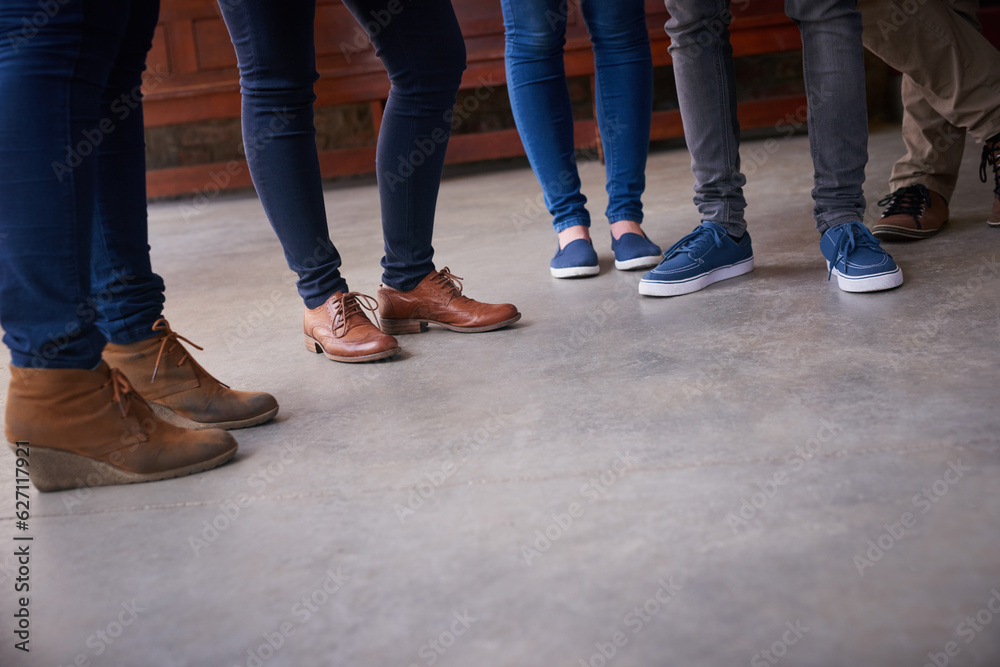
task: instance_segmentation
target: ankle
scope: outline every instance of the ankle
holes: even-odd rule
[[[582,239],[589,241],[591,240],[588,227],[581,225],[575,225],[558,232],[557,236],[560,249],[564,249],[571,242]]]
[[[632,220],[620,220],[612,223],[610,225],[611,234],[615,240],[619,240],[623,234],[632,233],[642,236],[645,236],[641,229],[640,223]]]

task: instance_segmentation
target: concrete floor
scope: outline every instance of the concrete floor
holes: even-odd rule
[[[253,195],[221,197],[200,208],[177,202],[150,206],[154,264],[168,284],[167,314],[176,330],[207,348],[196,358],[233,387],[270,390],[283,406],[275,423],[236,433],[242,449],[234,462],[207,474],[158,483],[31,496],[31,654],[13,649],[14,503],[11,493],[0,507],[0,664],[163,666],[453,665],[457,666],[706,665],[1000,665],[1000,597],[999,231],[985,226],[992,190],[977,180],[979,148],[970,142],[948,228],[934,240],[889,248],[905,272],[906,284],[889,293],[850,295],[828,282],[811,219],[811,169],[806,138],[796,136],[768,155],[759,141],[743,147],[768,158],[753,166],[747,193],[757,267],[752,274],[673,300],[638,297],[639,274],[615,272],[604,222],[594,227],[603,273],[590,280],[554,281],[546,266],[556,247],[533,175],[527,168],[450,178],[442,186],[436,244],[438,265],[451,267],[475,299],[516,302],[525,317],[510,330],[468,336],[437,330],[400,339],[406,353],[387,363],[346,366],[304,352],[300,337],[301,308],[279,248]],[[375,187],[365,182],[328,190],[331,225],[353,289],[375,294],[381,250]],[[696,225],[686,151],[650,155],[646,232],[665,247]],[[873,133],[868,195],[873,211],[901,145],[897,127]],[[591,162],[582,171],[593,212],[604,211],[603,169]],[[1,486],[12,489],[14,459],[5,448],[0,455]]]

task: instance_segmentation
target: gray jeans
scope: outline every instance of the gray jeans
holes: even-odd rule
[[[868,138],[861,17],[853,0],[786,0],[785,11],[799,26],[803,43],[803,70],[808,103],[807,124],[814,171],[814,217],[820,233],[835,225],[863,219],[865,207],[863,188]],[[684,129],[696,182],[694,200],[702,220],[721,224],[733,236],[741,236],[747,227],[744,217],[745,203],[742,188],[746,181],[740,170],[739,130],[733,61],[728,27],[732,18],[727,0],[664,0],[671,17],[666,24]],[[795,130],[795,119],[775,117],[775,129],[790,136]]]

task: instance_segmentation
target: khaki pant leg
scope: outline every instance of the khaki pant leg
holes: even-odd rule
[[[966,131],[947,122],[926,100],[922,91],[908,76],[904,74],[902,84],[903,113],[902,134],[907,153],[894,164],[889,183],[890,192],[903,187],[921,184],[943,196],[946,200],[950,201],[956,185],[964,150]]]
[[[888,64],[911,78],[914,85],[921,90],[928,104],[954,126],[964,128],[980,142],[1000,132],[1000,53],[978,31],[969,18],[975,15],[972,3],[940,0],[904,0],[898,3],[887,0],[861,0],[859,6],[865,19],[864,43],[869,50]]]

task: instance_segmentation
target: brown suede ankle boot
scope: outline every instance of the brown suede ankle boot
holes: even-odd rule
[[[233,429],[248,427],[268,421],[277,414],[279,407],[274,397],[267,393],[235,391],[217,380],[200,366],[179,341],[185,341],[197,349],[203,349],[170,329],[168,322],[162,318],[152,325],[153,330],[161,333],[143,341],[125,345],[107,344],[102,357],[109,365],[122,371],[142,397],[146,399],[157,418],[180,427],[190,429],[216,428]]]
[[[7,400],[5,423],[6,436],[15,455],[27,459],[31,482],[41,491],[153,481],[192,474],[216,467],[231,459],[238,448],[231,435],[221,430],[188,431],[156,419],[146,402],[136,393],[121,372],[102,363],[96,370],[11,368],[12,375]]]

